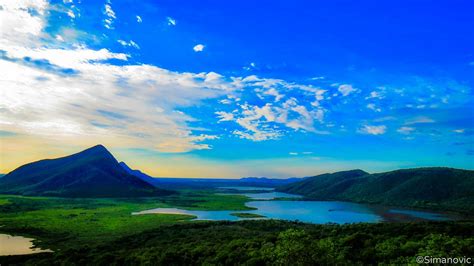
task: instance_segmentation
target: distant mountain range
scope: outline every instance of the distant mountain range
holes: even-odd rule
[[[237,179],[203,178],[164,178],[152,177],[139,170],[131,169],[125,162],[120,162],[120,164],[128,173],[137,177],[157,187],[171,189],[204,189],[228,186],[242,186],[265,187],[276,187],[288,184],[302,180],[302,178],[297,178],[277,179],[262,177],[248,177]]]
[[[307,178],[301,181],[279,187],[277,191],[303,195],[309,198],[319,200],[335,200],[372,203],[390,205],[468,212],[474,211],[474,171],[439,167],[426,168],[405,169],[381,173],[371,174],[361,170],[353,170],[320,175]]]
[[[170,195],[172,191],[157,188],[129,173],[121,166],[110,152],[103,145],[98,145],[93,147],[72,155],[60,158],[42,160],[24,165],[16,169],[0,178],[0,193],[28,195],[56,196],[67,197],[128,197],[147,196]]]

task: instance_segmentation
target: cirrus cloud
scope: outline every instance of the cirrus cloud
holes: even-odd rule
[[[360,133],[372,135],[381,135],[385,133],[387,129],[388,128],[384,125],[376,125],[378,126],[372,125],[363,125],[359,130]]]

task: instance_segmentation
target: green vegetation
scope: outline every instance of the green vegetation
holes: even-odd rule
[[[161,202],[168,204],[170,206],[182,208],[189,210],[252,210],[252,208],[245,206],[245,202],[249,201],[249,198],[241,195],[224,195],[214,194],[214,191],[202,191],[186,190],[188,191],[183,191],[179,194],[169,196],[160,198]]]
[[[82,199],[14,196],[10,195],[0,195],[0,207],[0,232],[10,233],[37,238],[42,241],[39,246],[52,249],[64,248],[72,246],[93,245],[128,235],[134,234],[155,228],[164,224],[179,223],[190,220],[193,216],[185,215],[156,214],[152,215],[130,215],[134,212],[161,207],[176,207],[193,210],[249,210],[244,204],[248,199],[241,196],[214,195],[207,192],[184,192],[180,194],[166,197],[146,198],[114,199],[103,198],[99,199],[86,198]]]
[[[235,216],[241,218],[265,218],[265,216],[257,214],[251,213],[232,213],[229,215]]]
[[[310,199],[325,200],[337,200],[407,207],[413,207],[444,211],[451,211],[471,215],[474,210],[474,171],[448,168],[419,168],[415,169],[407,169],[375,174],[369,174],[361,170],[355,170],[321,175],[313,177],[278,188],[279,191],[303,195]]]
[[[64,198],[0,195],[0,233],[5,233],[35,238],[37,246],[50,249],[55,252],[28,255],[0,257],[0,265],[20,264],[35,265],[227,265],[301,265],[338,264],[414,264],[417,256],[474,257],[474,221],[359,224],[337,225],[333,224],[319,225],[273,220],[252,220],[232,222],[189,221],[194,217],[187,215],[164,214],[134,215],[130,213],[160,207],[174,207],[192,210],[234,210],[233,215],[244,218],[261,218],[262,216],[244,212],[249,209],[243,204],[250,199],[239,195],[218,195],[208,191],[186,190],[170,196],[142,198]]]
[[[4,205],[10,203],[10,201],[8,199],[0,198],[0,205]]]
[[[316,225],[270,220],[261,221],[219,222],[187,223],[162,226],[152,230],[128,236],[93,247],[74,247],[53,253],[34,255],[6,257],[0,258],[1,264],[20,263],[51,265],[89,264],[100,265],[258,265],[293,265],[374,264],[378,263],[389,264],[415,264],[416,256],[474,257],[474,222],[383,223],[377,224],[331,225]]]

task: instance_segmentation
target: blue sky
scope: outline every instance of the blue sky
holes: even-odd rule
[[[102,142],[120,159],[155,176],[229,177],[252,176],[286,177],[311,175],[331,171],[359,168],[369,171],[382,171],[406,167],[443,166],[474,169],[474,110],[473,99],[474,71],[474,4],[470,1],[400,1],[396,2],[364,1],[167,1],[43,1],[34,2],[10,1],[1,4],[0,79],[3,95],[0,107],[2,172],[7,172],[31,160],[64,155]]]

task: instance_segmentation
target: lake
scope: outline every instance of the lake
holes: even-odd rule
[[[242,186],[227,186],[223,187],[218,187],[218,189],[235,190],[242,191],[257,190],[266,191],[270,191],[274,190],[274,188],[260,187]]]
[[[0,234],[0,256],[13,255],[20,255],[37,253],[44,252],[52,252],[50,249],[44,250],[40,248],[33,248],[33,239],[20,236],[15,236],[4,234]]]
[[[176,208],[159,208],[138,212],[131,213],[134,215],[149,214],[182,214],[196,216],[195,220],[226,220],[233,221],[250,219],[248,218],[241,218],[231,215],[233,213],[249,213],[261,215],[271,219],[279,219],[293,221],[297,220],[303,222],[318,224],[333,223],[339,224],[364,222],[375,223],[385,221],[408,221],[425,220],[440,221],[454,219],[443,214],[426,211],[413,210],[397,208],[388,208],[348,202],[334,201],[305,201],[283,200],[271,200],[277,198],[298,198],[302,196],[276,192],[248,193],[244,192],[251,189],[243,188],[241,193],[232,193],[232,195],[238,194],[247,196],[255,201],[246,202],[247,207],[254,208],[254,210],[238,211],[199,211],[187,210]],[[233,190],[240,187],[232,187]],[[270,191],[273,189],[264,189]]]

